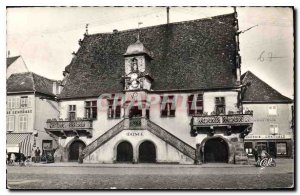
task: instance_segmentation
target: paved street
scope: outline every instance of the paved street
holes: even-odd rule
[[[46,165],[41,164],[28,167],[8,166],[7,169],[8,188],[13,189],[186,189],[228,188],[251,189],[282,188],[287,188],[293,186],[293,160],[289,159],[277,161],[277,167],[263,168],[259,168],[252,166],[240,166],[224,164],[190,165],[176,165],[132,164],[102,165],[96,164],[80,165],[76,163],[67,163],[64,165],[55,163]]]

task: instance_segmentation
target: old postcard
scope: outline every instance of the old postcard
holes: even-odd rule
[[[7,7],[6,105],[6,149],[7,189],[18,189],[287,189],[294,189],[294,167],[295,152],[294,141],[294,11],[293,7],[169,7]]]

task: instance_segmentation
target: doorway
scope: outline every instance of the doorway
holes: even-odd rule
[[[129,163],[133,162],[133,149],[132,145],[128,142],[126,141],[122,141],[124,142],[119,143],[117,147],[117,159],[116,157],[117,162],[125,162]]]
[[[134,106],[130,109],[129,114],[129,118],[143,117],[142,116],[142,109],[138,107],[140,106]]]
[[[140,144],[139,149],[139,162],[144,163],[155,163],[156,161],[156,150],[155,146],[152,142],[148,141],[144,141],[144,142]]]
[[[84,142],[80,140],[77,140],[73,141],[69,147],[69,161],[78,161],[79,156],[81,152],[86,146]]]
[[[228,163],[228,146],[226,142],[223,139],[219,138],[213,138],[206,141],[204,147],[204,162],[207,163]]]

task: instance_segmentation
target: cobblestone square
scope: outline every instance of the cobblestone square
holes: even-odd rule
[[[41,164],[28,167],[11,166],[7,167],[7,187],[10,189],[271,189],[292,188],[294,176],[293,160],[289,159],[279,159],[277,167],[259,168],[251,165],[247,166],[242,166],[223,164],[185,165],[130,164],[108,164],[104,165],[94,164],[85,164],[81,165],[76,163],[60,164]]]

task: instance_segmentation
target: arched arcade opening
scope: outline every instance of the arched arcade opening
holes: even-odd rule
[[[150,141],[144,141],[144,142],[140,144],[139,149],[139,162],[142,163],[155,163],[156,161],[156,148],[154,144]]]
[[[132,145],[128,142],[126,141],[122,141],[124,142],[119,143],[117,147],[117,154],[116,161],[119,162],[133,162],[133,149]]]
[[[69,147],[69,161],[78,161],[79,156],[81,152],[86,146],[86,145],[83,141],[79,140],[76,140],[72,142]]]
[[[216,138],[212,138],[207,140],[204,144],[204,152],[203,150],[204,156],[204,162],[207,163],[228,163],[228,155],[229,157],[228,145],[224,139],[217,137]]]

